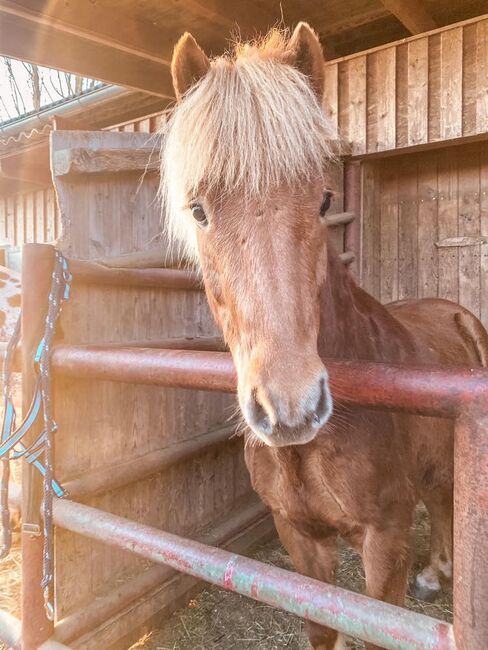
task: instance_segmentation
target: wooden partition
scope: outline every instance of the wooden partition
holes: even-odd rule
[[[365,289],[383,302],[408,298],[439,297],[459,302],[473,312],[488,328],[488,150],[485,142],[455,146],[441,150],[363,161],[362,267],[362,283]]]
[[[488,15],[457,24],[335,60],[326,64],[326,82],[324,98],[324,109],[336,126],[339,135],[351,144],[352,154],[359,155],[390,151],[401,148],[428,146],[462,138],[485,138],[488,130]]]
[[[235,409],[235,397],[216,393],[84,380],[57,380],[55,394],[55,411],[60,430],[56,440],[56,475],[64,483],[125,462],[136,464],[141,457],[193,438],[220,427],[229,427],[229,439],[196,457],[164,469],[141,480],[85,500],[89,505],[162,529],[196,538],[256,503],[243,460],[242,438],[232,435],[235,428],[228,422]],[[52,163],[62,225],[59,247],[68,257],[87,259],[119,255],[152,248],[164,254],[166,246],[156,193],[158,184],[157,159],[146,168],[154,143],[143,133],[59,132],[52,135]],[[167,337],[214,336],[218,333],[201,288],[182,290],[153,287],[85,285],[74,278],[71,300],[65,305],[60,325],[65,343],[153,342]],[[141,573],[148,569],[147,564],[130,554],[60,530],[56,536],[56,615],[58,623],[78,617],[99,598],[141,579]],[[76,647],[104,649],[114,646],[125,647],[160,612],[175,607],[195,585],[193,578],[172,576],[128,604],[107,623],[69,645]],[[242,552],[269,535],[273,529],[266,515],[257,528],[239,531]]]

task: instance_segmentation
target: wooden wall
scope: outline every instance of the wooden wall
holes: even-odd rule
[[[36,191],[17,195],[5,198],[0,196],[0,240],[8,241],[12,246],[20,246],[25,243],[40,242],[53,242],[59,234],[60,222],[53,188],[47,188]]]
[[[353,154],[360,155],[411,146],[416,146],[469,136],[487,135],[488,126],[488,16],[453,25],[425,35],[415,36],[399,42],[333,61],[326,65],[326,89],[324,99],[324,108],[336,126],[340,135],[351,144]]]
[[[467,307],[488,326],[488,147],[482,142],[439,150],[363,162],[362,281],[364,288],[384,303],[397,299],[436,296],[456,301]],[[435,244],[454,237],[476,238],[482,236],[487,237],[487,243],[471,242],[467,246],[439,247]]]

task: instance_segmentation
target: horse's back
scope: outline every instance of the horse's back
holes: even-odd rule
[[[391,314],[407,328],[414,338],[419,347],[419,351],[423,361],[427,362],[431,361],[451,365],[488,366],[488,333],[478,318],[467,309],[458,304],[448,300],[433,298],[427,298],[416,300],[403,300],[390,303],[385,306]]]

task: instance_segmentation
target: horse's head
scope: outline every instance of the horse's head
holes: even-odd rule
[[[324,174],[332,157],[330,149],[332,130],[321,108],[324,71],[323,55],[318,39],[309,26],[301,23],[289,39],[275,30],[260,44],[238,45],[233,56],[209,60],[189,33],[182,37],[175,49],[172,70],[178,103],[164,130],[162,157],[162,187],[171,232],[201,264],[208,301],[230,347],[238,374],[238,396],[243,415],[255,435],[271,446],[302,444],[312,440],[331,415],[332,405],[327,373],[316,350],[319,327],[319,291],[325,280],[327,262],[325,213],[329,200]]]

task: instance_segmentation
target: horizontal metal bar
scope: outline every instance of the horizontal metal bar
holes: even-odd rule
[[[228,351],[228,347],[222,337],[201,337],[197,336],[193,337],[174,337],[162,339],[142,340],[136,340],[132,341],[103,343],[104,347],[111,348],[129,347],[170,349],[183,350],[220,351]]]
[[[114,590],[103,596],[96,598],[91,604],[61,620],[55,627],[54,638],[64,643],[69,643],[78,638],[90,630],[93,630],[129,605],[174,576],[176,572],[173,568],[157,564],[133,579],[120,585]],[[272,530],[272,523],[268,509],[260,502],[255,502],[220,524],[200,538],[201,543],[219,546],[229,545],[249,527],[268,519]]]
[[[483,369],[421,366],[391,365],[369,362],[351,362],[323,359],[331,379],[332,392],[338,402],[367,407],[406,411],[426,415],[455,418],[465,405],[476,400],[483,400],[488,408],[488,371]],[[65,376],[130,383],[155,385],[214,391],[232,392],[236,391],[236,374],[230,353],[133,348],[108,348],[100,346],[76,346],[60,345],[53,349],[52,364],[56,372]]]
[[[129,269],[117,268],[108,268],[90,261],[69,259],[69,267],[72,274],[74,284],[91,284],[113,286],[123,286],[172,289],[177,290],[193,290],[204,291],[201,278],[198,274],[183,270],[160,268]]]
[[[328,215],[325,220],[327,225],[330,227],[334,227],[340,225],[345,225],[352,222],[356,216],[354,212],[342,212],[344,213],[339,213]]]
[[[132,552],[151,561],[163,564],[203,580],[284,610],[307,619],[392,650],[424,650],[429,647],[438,650],[454,650],[453,629],[449,624],[330,585],[220,549],[176,536],[75,502],[56,499],[53,510],[55,524],[77,533]]]
[[[69,497],[76,500],[84,499],[113,490],[143,479],[160,472],[165,468],[180,462],[186,461],[213,449],[229,439],[235,431],[235,423],[210,432],[198,435],[189,440],[183,441],[130,460],[91,471],[74,479],[63,482],[63,487]]]

